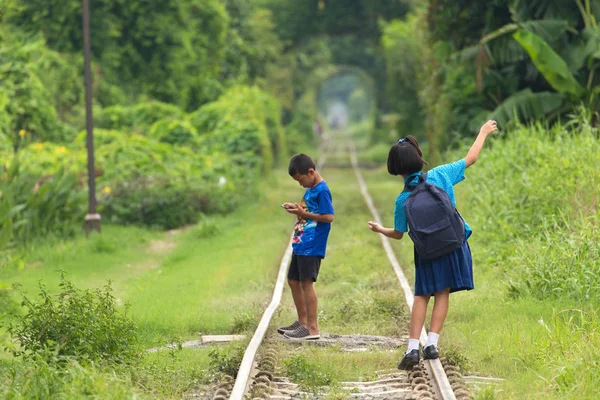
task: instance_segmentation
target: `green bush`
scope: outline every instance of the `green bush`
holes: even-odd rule
[[[86,195],[77,176],[61,169],[54,174],[46,176],[40,179],[36,176],[21,172],[19,159],[15,159],[0,176],[0,249],[19,243],[23,244],[52,232],[64,236],[71,236],[82,223],[85,212]]]
[[[125,139],[127,135],[121,131],[110,129],[94,128],[93,132],[93,136],[95,149],[100,148],[105,145],[121,141]],[[86,147],[87,139],[87,131],[84,130],[79,133],[74,141],[75,146],[82,150]]]
[[[225,374],[236,378],[240,365],[244,355],[245,347],[244,343],[235,343],[225,348],[214,347],[209,351],[210,363],[210,371],[214,374]]]
[[[238,155],[246,156],[250,159],[259,158],[264,172],[269,171],[279,156],[285,154],[285,143],[279,115],[279,109],[277,101],[257,88],[240,86],[229,89],[216,101],[205,105],[193,113],[189,117],[190,122],[203,137],[203,145],[215,150]],[[255,164],[254,160],[251,165]]]
[[[41,142],[29,143],[25,138],[22,149],[18,153],[18,157],[21,172],[26,174],[41,178],[55,174],[66,166],[68,166],[70,172],[77,174],[86,174],[87,156],[86,151],[69,146],[65,146],[49,142]],[[14,155],[11,155],[9,159],[15,159]]]
[[[44,285],[40,282],[39,300],[32,300],[24,294],[22,303],[27,309],[25,315],[16,315],[16,321],[9,324],[8,331],[20,346],[14,353],[25,358],[30,358],[47,350],[56,352],[57,356],[72,356],[82,360],[101,362],[129,362],[135,360],[137,353],[137,335],[135,323],[125,313],[118,311],[110,282],[101,289],[83,291],[75,287],[65,276],[61,274],[60,292],[56,297],[50,296]]]
[[[173,145],[189,146],[195,144],[198,137],[196,130],[192,125],[185,121],[171,120],[160,120],[153,124],[148,133],[148,136],[161,142]]]
[[[33,63],[34,56],[43,46],[43,42],[27,43],[19,40],[10,46],[3,44],[0,48],[0,107],[0,114],[4,114],[0,119],[0,131],[9,137],[14,148],[18,148],[22,137],[19,133],[24,132],[38,140],[64,140],[69,130],[59,122],[57,112],[53,102],[53,97],[38,74],[37,68]]]
[[[83,398],[99,398],[117,400],[128,400],[140,397],[131,387],[131,382],[125,377],[119,377],[111,371],[106,371],[95,365],[83,365],[72,357],[57,356],[46,352],[34,355],[29,359],[22,362],[13,362],[10,366],[4,367],[0,364],[0,397],[12,400],[82,399]]]
[[[16,304],[13,300],[10,295],[9,288],[5,285],[0,284],[0,316],[3,320],[7,314],[12,313],[16,310]]]
[[[103,199],[104,204],[103,213],[105,217],[116,223],[125,224],[138,224],[156,227],[162,229],[172,229],[198,222],[201,213],[225,213],[231,211],[241,200],[246,193],[232,184],[224,185],[201,179],[187,180],[178,179],[163,174],[134,178],[116,184]]]
[[[193,109],[210,100],[210,87],[215,85],[222,59],[228,22],[228,16],[222,3],[214,0],[182,0],[175,2],[140,2],[133,6],[127,0],[99,0],[91,3],[91,15],[92,47],[94,54],[96,81],[109,83],[113,89],[120,85],[130,98],[144,95],[163,101],[177,104],[184,108]],[[30,34],[43,35],[51,49],[65,53],[80,54],[83,47],[81,23],[81,5],[79,0],[64,0],[49,7],[46,0],[6,0],[4,9],[5,17],[3,21]],[[112,104],[118,104],[103,93],[101,99]]]
[[[125,132],[146,134],[148,129],[156,122],[165,119],[183,119],[185,114],[183,110],[174,105],[155,101],[151,101],[129,106],[130,107],[117,105],[98,110],[94,117],[95,125],[100,128],[124,131]]]
[[[155,179],[151,177],[145,178],[141,177],[135,180],[126,181],[111,190],[111,196],[104,207],[103,212],[107,218],[116,223],[127,224],[139,224],[157,227],[163,229],[172,229],[197,222],[199,217],[194,205],[194,194],[190,188],[183,186],[175,186],[167,179]]]

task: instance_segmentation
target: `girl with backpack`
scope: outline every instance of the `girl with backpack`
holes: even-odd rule
[[[410,337],[407,350],[398,366],[401,370],[410,370],[420,362],[419,339],[426,316],[428,303],[432,294],[435,298],[430,327],[430,331],[423,350],[423,359],[435,359],[439,357],[437,346],[438,339],[448,311],[450,292],[474,289],[471,252],[467,241],[472,231],[457,211],[453,186],[465,179],[464,174],[465,170],[476,162],[487,136],[498,129],[495,121],[489,120],[481,127],[478,136],[465,157],[458,161],[433,168],[426,174],[421,172],[425,164],[417,140],[412,136],[401,139],[390,150],[387,162],[388,172],[393,175],[401,175],[404,180],[404,189],[396,199],[394,214],[394,228],[386,228],[373,221],[369,221],[368,225],[371,230],[391,238],[401,240],[407,231],[415,245],[414,257],[415,267],[415,295],[410,322]]]

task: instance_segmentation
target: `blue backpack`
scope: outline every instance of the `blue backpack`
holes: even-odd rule
[[[464,221],[446,192],[438,186],[426,182],[427,174],[420,174],[416,186],[407,184],[402,192],[411,192],[404,205],[409,230],[408,234],[414,243],[417,254],[423,259],[429,260],[449,254],[461,246],[465,238],[465,232]]]

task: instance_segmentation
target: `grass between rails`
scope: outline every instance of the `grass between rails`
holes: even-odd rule
[[[332,149],[329,153],[328,160],[339,166],[347,164],[348,168],[328,168],[327,163],[321,173],[331,189],[336,216],[331,228],[326,257],[322,263],[316,287],[319,299],[319,321],[321,332],[340,335],[361,334],[399,337],[408,334],[408,310],[396,277],[384,251],[379,237],[368,229],[367,222],[372,219],[360,192],[346,152]],[[309,391],[318,391],[320,386],[330,386],[329,392],[321,395],[338,398],[346,398],[348,394],[338,393],[342,381],[367,381],[375,378],[375,371],[395,369],[404,348],[395,349],[372,347],[364,352],[341,351],[340,347],[297,346],[279,341],[279,336],[274,330],[277,326],[286,325],[296,319],[295,311],[289,289],[286,285],[280,308],[271,325],[270,337],[279,349],[282,372]]]

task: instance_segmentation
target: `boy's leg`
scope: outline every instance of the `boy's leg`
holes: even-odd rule
[[[439,334],[443,326],[448,311],[449,305],[449,300],[450,288],[435,293],[435,297],[431,321],[430,331]]]
[[[290,265],[288,271],[288,284],[291,290],[294,303],[298,316],[298,320],[301,325],[305,326],[307,322],[306,315],[306,309],[303,296],[302,289],[300,283],[299,258],[294,252],[291,258]]]
[[[302,286],[300,281],[288,279],[288,284],[290,287],[294,303],[297,313],[300,324],[306,327],[308,323],[307,320],[307,313]]]
[[[311,335],[316,335],[320,333],[317,320],[317,316],[318,300],[312,277],[304,280],[300,282],[302,290],[306,313],[307,319],[307,323],[303,325],[309,330]]]

